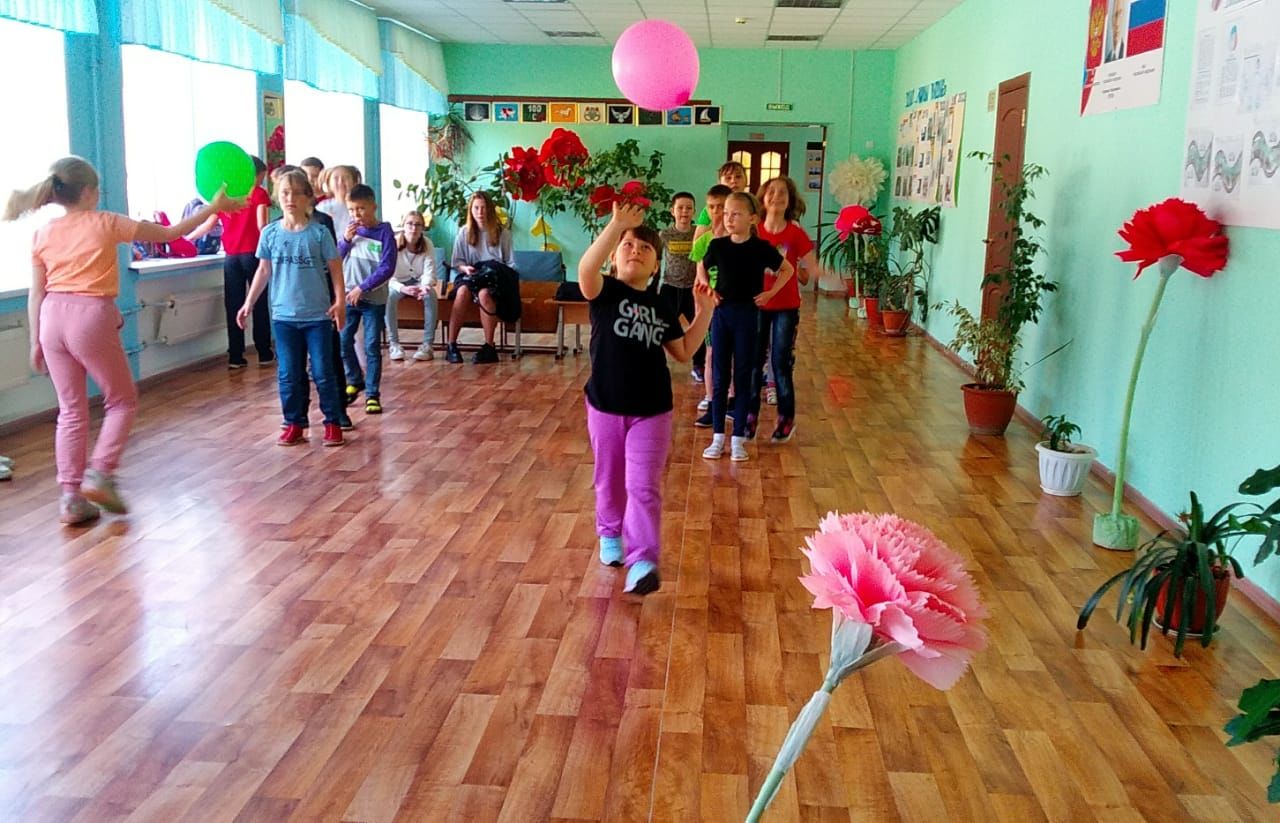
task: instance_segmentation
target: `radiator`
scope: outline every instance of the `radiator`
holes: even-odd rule
[[[223,305],[223,291],[219,289],[171,294],[164,303],[156,304],[159,309],[154,342],[165,345],[175,345],[195,340],[210,334],[225,331],[225,315]]]
[[[21,352],[23,356],[16,356],[0,358],[0,390],[12,388],[28,382],[31,376],[28,357],[29,347],[27,325],[21,323],[0,327],[0,351],[15,353]]]

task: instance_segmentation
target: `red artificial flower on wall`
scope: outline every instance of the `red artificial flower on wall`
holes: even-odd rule
[[[583,184],[584,178],[578,176],[573,181],[567,180],[567,175],[574,167],[581,166],[589,158],[589,153],[576,132],[562,128],[556,128],[544,142],[539,153],[539,158],[543,166],[547,183],[552,186],[577,188]]]
[[[546,182],[538,151],[532,147],[527,148],[512,147],[511,154],[504,162],[503,180],[506,186],[518,200],[534,202]]]
[[[1171,198],[1136,212],[1118,233],[1131,247],[1115,253],[1122,261],[1139,263],[1135,279],[1148,267],[1171,255],[1181,258],[1181,266],[1206,279],[1226,266],[1229,243],[1219,222],[1210,218],[1196,205],[1177,198]]]
[[[611,185],[603,185],[596,188],[589,197],[589,201],[595,208],[596,217],[602,217],[609,214],[615,201],[622,205],[633,205],[643,208],[651,207],[651,200],[644,196],[647,191],[643,182],[633,180],[623,185],[620,190],[615,190]]]

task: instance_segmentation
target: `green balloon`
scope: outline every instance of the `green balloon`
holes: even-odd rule
[[[249,155],[233,142],[217,141],[206,145],[198,151],[195,163],[196,188],[201,197],[207,201],[213,200],[219,188],[225,184],[227,188],[226,193],[229,197],[238,198],[247,196],[254,186],[256,176],[253,162]]]

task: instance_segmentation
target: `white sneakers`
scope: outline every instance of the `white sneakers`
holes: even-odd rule
[[[735,462],[744,462],[749,460],[750,456],[746,448],[747,438],[735,436],[730,441],[730,459]],[[712,442],[703,452],[704,459],[715,460],[721,458],[725,451],[725,434],[714,434]]]
[[[403,361],[405,356],[403,348],[398,344],[392,343],[389,347],[389,359],[393,361]]]
[[[429,343],[425,343],[413,354],[413,360],[418,361],[429,361],[433,359],[433,351]]]

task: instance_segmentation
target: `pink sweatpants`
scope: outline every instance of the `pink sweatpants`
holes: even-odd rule
[[[59,402],[55,444],[58,481],[65,491],[78,491],[82,481],[88,455],[89,405],[86,376],[91,376],[101,389],[104,399],[105,415],[93,455],[92,468],[111,475],[117,468],[136,414],[137,393],[119,335],[123,319],[112,298],[49,292],[41,305],[39,337],[43,353]]]
[[[596,494],[596,514],[597,534],[603,537],[621,537],[626,551],[625,563],[629,567],[644,559],[657,564],[660,552],[663,471],[670,446],[674,412],[645,417],[623,416],[598,411],[586,400],[588,432],[595,459],[594,477]]]

